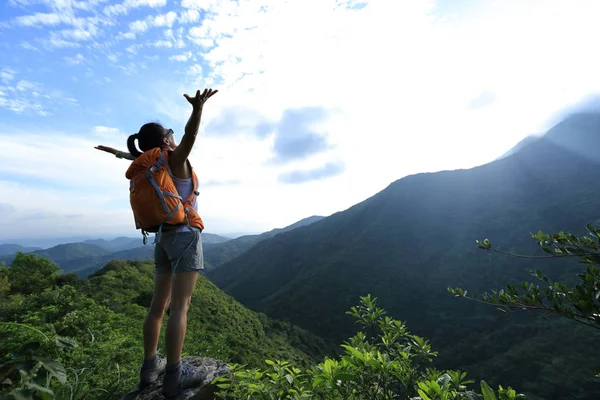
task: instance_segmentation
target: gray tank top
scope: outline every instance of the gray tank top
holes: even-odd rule
[[[193,191],[193,183],[192,178],[184,179],[178,178],[173,175],[173,181],[177,190],[178,194],[181,196],[183,201],[185,201]],[[193,205],[193,209],[198,213],[197,196]],[[188,229],[185,225],[184,226],[180,226],[175,230],[179,231],[188,230]]]

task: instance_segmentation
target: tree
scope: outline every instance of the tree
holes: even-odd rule
[[[7,276],[11,289],[11,293],[20,293],[26,295],[36,292],[42,291],[46,288],[51,286],[55,283],[61,268],[56,264],[45,258],[32,254],[26,254],[18,252],[10,267],[3,271],[3,275]]]

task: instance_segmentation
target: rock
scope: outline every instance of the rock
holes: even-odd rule
[[[201,385],[195,388],[190,388],[183,391],[176,397],[172,400],[212,400],[216,398],[215,394],[219,389],[211,383],[215,378],[230,374],[230,370],[225,364],[218,360],[212,358],[200,357],[187,357],[182,359],[182,363],[186,363],[194,366],[202,370],[206,371],[207,375]],[[165,399],[162,393],[162,383],[164,374],[163,372],[154,383],[142,390],[137,386],[120,399],[122,400],[161,400]]]

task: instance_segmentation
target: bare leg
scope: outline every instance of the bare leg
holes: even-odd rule
[[[192,272],[183,272],[175,274],[172,282],[170,312],[166,330],[166,343],[167,365],[174,365],[179,363],[186,332],[187,324],[187,313],[192,295],[198,276],[198,271]]]
[[[153,298],[145,319],[143,328],[144,344],[144,355],[146,360],[152,359],[156,353],[161,329],[161,325],[164,313],[168,307],[171,295],[172,279],[171,273],[162,273],[160,274],[155,274]]]

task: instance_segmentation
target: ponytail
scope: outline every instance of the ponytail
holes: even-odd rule
[[[135,144],[135,140],[138,139],[138,134],[133,134],[128,137],[127,142],[127,147],[131,155],[136,158],[140,156],[142,153],[137,149]]]

